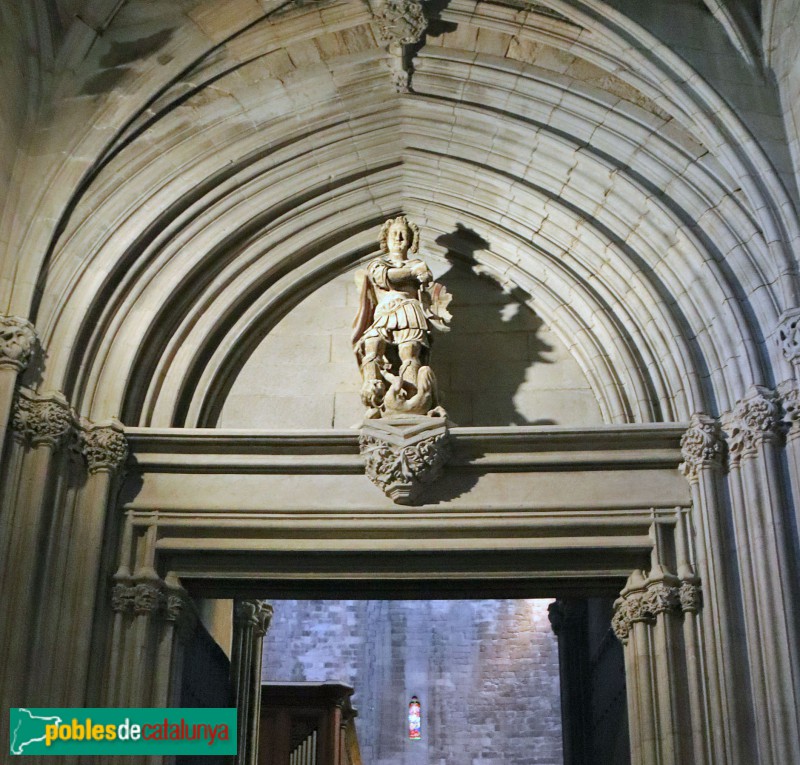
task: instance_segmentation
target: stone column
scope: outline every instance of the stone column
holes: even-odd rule
[[[564,765],[590,765],[591,756],[587,712],[589,702],[586,685],[590,673],[587,640],[586,601],[570,598],[560,598],[548,606],[549,619],[558,643]]]
[[[176,577],[168,575],[163,579],[151,572],[143,571],[123,581],[118,577],[111,594],[111,608],[113,615],[111,647],[106,680],[104,704],[110,706],[170,707],[179,704],[180,681],[182,666],[182,647],[198,623],[194,605]]]
[[[81,544],[72,548],[64,575],[70,580],[69,596],[62,601],[68,610],[62,642],[70,647],[71,658],[67,680],[68,698],[71,703],[78,706],[85,704],[86,683],[92,650],[99,650],[98,640],[87,639],[84,625],[93,623],[99,591],[103,585],[100,578],[105,535],[110,526],[107,522],[109,513],[116,511],[117,489],[128,454],[128,445],[122,426],[116,419],[94,424],[88,422],[81,432],[80,447],[86,459],[87,471],[86,481],[77,498],[76,509],[70,536],[81,540]]]
[[[730,598],[737,588],[733,582],[735,567],[731,566],[729,551],[725,545],[728,508],[722,491],[725,445],[718,421],[703,414],[696,414],[691,417],[689,428],[681,439],[683,462],[679,467],[690,483],[692,496],[691,522],[694,528],[694,555],[698,576],[705,584],[705,607],[702,611],[692,610],[692,617],[685,620],[687,647],[694,646],[693,662],[699,662],[702,655],[705,664],[706,688],[697,688],[692,721],[697,728],[707,720],[708,752],[695,751],[695,763],[705,762],[709,757],[712,762],[751,763],[753,758],[747,752],[749,745],[741,741],[740,731],[746,728],[747,718],[742,716],[741,694],[746,684],[736,683],[737,667],[741,666],[743,657],[735,650],[736,613]],[[692,545],[691,535],[684,519],[677,535],[685,552],[677,574],[690,585],[696,584],[695,573],[690,563],[688,550]],[[693,677],[702,677],[701,666],[693,673]]]
[[[694,761],[695,753],[703,749],[694,742],[691,721],[691,688],[687,676],[687,652],[684,640],[681,592],[695,591],[697,586],[681,580],[656,561],[648,575],[639,570],[632,573],[615,604],[612,629],[624,645],[632,762],[636,765],[682,765]],[[696,597],[691,606],[696,608]]]
[[[232,686],[235,695],[238,714],[238,739],[237,754],[234,761],[236,765],[257,765],[260,721],[262,652],[263,646],[263,639],[270,625],[273,614],[273,606],[258,600],[236,600],[234,606],[234,630],[231,661]]]
[[[764,763],[800,762],[800,732],[798,688],[798,612],[796,572],[783,488],[780,452],[783,434],[780,408],[775,392],[756,385],[749,395],[738,403],[726,420],[730,457],[730,489],[747,640],[749,677],[752,691],[758,761]]]
[[[51,514],[56,503],[51,465],[55,455],[72,434],[74,418],[65,398],[59,393],[41,395],[22,389],[16,399],[12,422],[14,433],[7,456],[10,464],[4,489],[2,518],[0,522],[0,605],[0,644],[7,648],[2,667],[1,697],[6,707],[31,704],[24,691],[33,659],[31,648],[35,631],[33,615],[41,613],[40,592],[47,584],[43,579],[47,553],[47,541]]]

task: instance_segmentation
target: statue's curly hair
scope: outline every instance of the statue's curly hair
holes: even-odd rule
[[[387,220],[383,225],[380,232],[379,241],[382,252],[388,253],[388,233],[392,226],[396,224],[404,224],[407,230],[411,232],[411,243],[409,247],[409,252],[414,253],[418,253],[419,243],[419,229],[417,225],[407,219],[406,216],[401,215],[396,218]]]

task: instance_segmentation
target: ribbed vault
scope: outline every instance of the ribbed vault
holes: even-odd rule
[[[48,353],[38,386],[64,391],[81,413],[94,419],[120,414],[128,425],[212,425],[229,385],[249,354],[280,317],[311,290],[374,253],[377,227],[386,216],[406,212],[421,225],[424,250],[457,260],[526,295],[531,308],[561,337],[585,372],[607,422],[681,421],[696,411],[724,412],[754,383],[776,384],[789,374],[771,339],[781,313],[797,303],[792,243],[798,240],[792,205],[764,152],[724,101],[685,63],[628,19],[599,2],[487,3],[453,0],[439,9],[416,53],[411,94],[393,92],[385,49],[377,40],[368,3],[342,0],[280,10],[242,1],[239,17],[223,15],[215,3],[156,4],[150,17],[123,6],[73,75],[63,79],[65,122],[75,130],[34,137],[65,157],[37,188],[36,215],[8,246],[39,255],[6,265],[3,285],[8,306],[35,306],[35,323]],[[38,159],[32,152],[26,172],[35,173]]]

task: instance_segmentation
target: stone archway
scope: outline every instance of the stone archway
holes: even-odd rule
[[[695,763],[782,763],[800,760],[797,495],[800,490],[797,187],[793,3],[764,3],[764,25],[737,3],[616,3],[570,0],[429,3],[429,18],[415,1],[390,4],[391,24],[373,1],[333,0],[315,4],[236,0],[234,14],[214,0],[114,3],[32,2],[1,7],[0,35],[15,61],[0,121],[3,204],[0,237],[0,429],[4,434],[0,509],[0,634],[10,666],[0,682],[5,704],[85,704],[99,695],[105,649],[134,650],[131,624],[141,625],[140,647],[170,660],[188,604],[181,579],[283,577],[427,575],[442,549],[457,582],[459,561],[494,579],[632,577],[621,598],[618,622],[632,666],[640,761],[680,761],[690,746]],[[425,252],[490,277],[497,290],[530,307],[581,376],[579,400],[594,408],[575,428],[530,427],[535,407],[505,405],[453,434],[458,456],[423,509],[400,512],[365,484],[353,434],[327,426],[314,432],[232,432],[213,427],[258,346],[302,300],[371,256],[382,220],[404,212],[421,225]],[[156,683],[130,677],[112,693],[131,701],[169,697],[169,674]],[[540,416],[556,422],[570,405],[564,396]],[[704,594],[698,620],[694,616],[696,577]],[[674,35],[677,25],[701,43]],[[679,665],[688,680],[672,684]]]

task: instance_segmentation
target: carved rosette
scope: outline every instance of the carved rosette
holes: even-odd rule
[[[72,431],[74,423],[74,416],[65,398],[61,393],[55,392],[44,395],[40,395],[22,388],[17,395],[12,416],[12,428],[23,440],[35,446],[47,445],[54,449],[62,445]]]
[[[644,578],[643,572],[634,572],[619,598],[615,601],[611,627],[619,640],[625,644],[635,623],[639,622],[653,624],[661,614],[672,614],[697,613],[701,605],[700,588],[695,579],[683,581],[671,575],[662,574],[656,578]]]
[[[690,420],[690,426],[681,439],[681,449],[683,460],[679,467],[682,473],[693,483],[699,480],[700,471],[705,468],[721,468],[723,461],[725,444],[721,434],[719,423],[715,419],[702,414],[693,414]]]
[[[90,474],[103,471],[112,473],[120,470],[124,465],[128,455],[128,444],[122,425],[114,420],[108,423],[93,425],[86,428],[82,435],[82,450],[86,458]]]
[[[397,504],[412,504],[419,498],[425,487],[440,477],[451,453],[446,421],[436,418],[410,417],[398,418],[396,426],[388,419],[371,421],[363,427],[359,442],[360,451],[365,461],[365,471],[368,478]]]
[[[784,431],[781,415],[781,408],[775,391],[756,385],[754,391],[747,397],[738,402],[733,411],[727,419],[726,426],[728,433],[728,444],[731,463],[736,465],[743,457],[753,455],[760,444],[765,442],[778,443],[781,439]]]
[[[257,600],[239,600],[235,602],[234,617],[235,623],[239,626],[247,629],[251,629],[256,637],[262,638],[268,630],[271,623],[274,611],[273,607],[268,603]]]
[[[427,22],[420,0],[382,0],[380,7],[374,11],[374,18],[377,25],[379,39],[384,44],[392,46],[413,44],[419,42],[426,30]]]
[[[0,367],[9,367],[14,369],[18,372],[22,371],[28,364],[36,344],[36,335],[33,325],[26,319],[14,316],[0,316]]]

